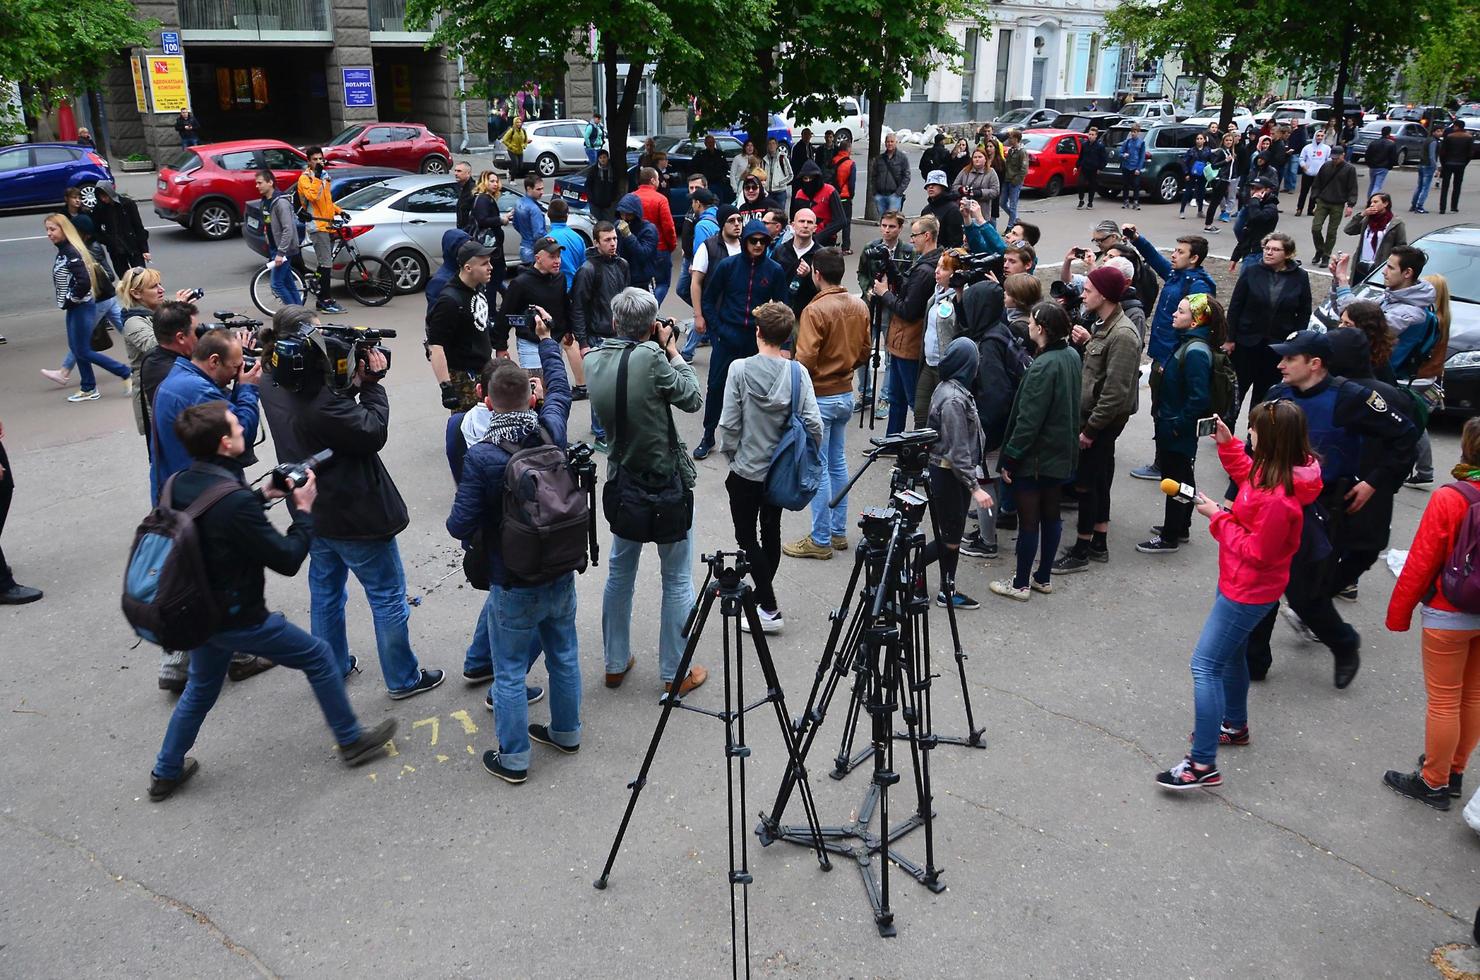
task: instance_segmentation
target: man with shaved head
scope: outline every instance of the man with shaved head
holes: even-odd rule
[[[789,305],[797,317],[817,292],[806,257],[819,247],[815,239],[818,222],[815,212],[804,206],[796,211],[791,222],[792,236],[777,247],[771,257],[781,266],[783,274],[783,292],[778,298]]]

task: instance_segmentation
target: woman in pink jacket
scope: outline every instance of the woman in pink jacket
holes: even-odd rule
[[[1219,419],[1213,435],[1222,464],[1239,489],[1229,512],[1198,492],[1195,509],[1210,519],[1209,531],[1219,544],[1219,576],[1216,598],[1191,659],[1194,684],[1195,725],[1190,753],[1181,763],[1155,776],[1162,789],[1177,790],[1222,785],[1215,759],[1219,745],[1248,745],[1247,696],[1250,682],[1244,648],[1250,632],[1277,603],[1288,582],[1291,561],[1300,546],[1304,506],[1315,500],[1321,489],[1320,470],[1309,444],[1305,415],[1292,401],[1263,402],[1251,411],[1249,422],[1251,456]]]

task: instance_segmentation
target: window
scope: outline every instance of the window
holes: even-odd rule
[[[369,144],[380,144],[392,142],[396,140],[396,130],[391,127],[385,127],[374,127],[368,130],[365,141]]]
[[[910,95],[910,101],[922,101],[926,99],[926,88],[928,80],[928,72],[923,71],[912,74],[912,79]]]
[[[225,153],[215,158],[217,163],[222,169],[232,171],[249,171],[257,169],[256,154],[252,151],[247,150]]]
[[[29,150],[24,148],[0,151],[0,173],[9,172],[25,169],[29,164]]]
[[[77,154],[73,151],[63,147],[36,146],[33,151],[34,155],[34,165],[39,166],[45,166],[70,163],[77,159]]]
[[[261,151],[264,166],[268,169],[276,171],[294,171],[302,169],[304,165],[304,161],[286,149],[269,147]]]
[[[979,46],[979,30],[975,28],[967,28],[963,48],[962,96],[961,102],[972,102],[975,97],[977,56],[977,50]]]
[[[1077,155],[1078,151],[1078,145],[1075,137],[1064,137],[1058,141],[1056,148],[1056,152],[1060,154],[1073,155]]]
[[[514,210],[521,196],[507,189],[501,189],[499,197],[498,205],[501,212],[507,213]]]
[[[392,205],[394,209],[406,212],[419,213],[455,213],[458,199],[458,193],[455,185],[448,183],[421,189],[406,196]]]
[[[413,141],[419,138],[421,132],[417,129],[408,127],[395,127],[394,132],[396,141]]]
[[[998,32],[997,53],[994,92],[994,102],[999,111],[1005,108],[1008,98],[1008,89],[1011,52],[1014,35],[1013,29],[1006,29]]]
[[[540,134],[545,136],[556,138],[571,138],[584,139],[584,128],[581,124],[569,123],[563,123],[544,128]]]
[[[1098,77],[1098,65],[1100,53],[1100,37],[1097,33],[1090,35],[1085,88],[1086,93],[1093,93],[1097,91]]]

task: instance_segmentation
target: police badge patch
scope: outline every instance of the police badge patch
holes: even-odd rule
[[[1376,390],[1370,391],[1366,402],[1373,410],[1379,413],[1385,413],[1388,407],[1384,399]]]

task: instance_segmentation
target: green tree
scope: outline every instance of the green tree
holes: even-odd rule
[[[533,7],[523,0],[407,0],[407,24],[418,30],[435,24],[429,47],[442,45],[465,58],[468,71],[483,78],[512,73],[532,81],[552,82],[566,74],[568,53],[589,58],[601,67],[605,80],[605,120],[613,153],[619,191],[625,189],[625,148],[641,77],[650,66],[657,86],[672,96],[728,96],[741,81],[744,60],[771,13],[771,0],[628,0],[572,0]],[[624,86],[617,70],[623,62],[629,66]],[[596,35],[594,58],[591,31]]]
[[[1480,49],[1480,8],[1470,5],[1453,11],[1449,17],[1433,17],[1431,28],[1405,73],[1411,88],[1410,94],[1425,102],[1437,104],[1452,98],[1465,101],[1480,89],[1480,64],[1476,61],[1475,52]]]
[[[96,83],[121,50],[147,44],[159,22],[140,19],[132,3],[127,0],[7,0],[2,8],[7,29],[0,33],[0,78],[21,82],[21,91],[27,110],[38,115],[47,111],[57,98],[79,94]]]

